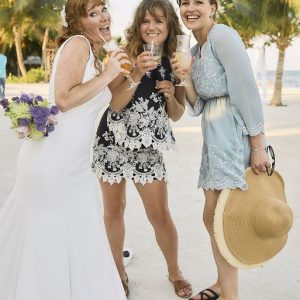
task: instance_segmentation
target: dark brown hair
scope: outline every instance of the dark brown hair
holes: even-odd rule
[[[217,0],[208,0],[210,4],[210,5],[214,5],[216,6],[216,10],[214,15],[213,18],[215,21],[216,19],[216,13],[218,9],[218,4]],[[178,5],[181,6],[181,1],[183,0],[177,0]]]
[[[178,17],[172,4],[169,0],[142,0],[135,12],[134,19],[132,24],[126,31],[126,41],[127,39],[126,49],[128,50],[128,54],[132,57],[137,57],[143,50],[143,42],[140,31],[140,27],[144,19],[147,10],[151,15],[156,16],[156,9],[161,9],[167,21],[167,26],[169,31],[168,36],[165,42],[163,51],[167,56],[171,57],[176,50],[176,35],[182,34],[182,32],[179,21]]]
[[[75,35],[83,35],[89,40],[95,59],[95,67],[100,73],[102,69],[101,64],[98,59],[96,49],[95,49],[93,40],[89,36],[82,34],[82,27],[80,19],[87,16],[87,6],[89,2],[88,0],[68,0],[65,5],[65,15],[66,15],[65,19],[67,23],[67,27],[62,26],[62,31],[60,35],[57,40],[58,46],[60,46],[69,38]],[[109,2],[105,0],[92,0],[92,6],[106,5]]]

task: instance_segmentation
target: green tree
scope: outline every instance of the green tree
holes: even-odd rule
[[[26,69],[24,63],[23,55],[22,50],[22,38],[24,29],[27,28],[30,22],[30,18],[17,9],[14,0],[3,0],[0,5],[0,27],[2,31],[2,35],[7,39],[13,37],[14,42],[16,50],[18,64],[22,75],[26,77]]]
[[[276,70],[276,76],[274,90],[272,98],[271,105],[276,106],[282,106],[282,83],[284,68],[285,51],[291,44],[294,38],[300,34],[300,5],[299,0],[267,0],[263,1],[259,0],[240,0],[240,2],[249,6],[255,13],[247,14],[247,18],[253,19],[251,20],[258,23],[260,28],[261,33],[266,35],[270,38],[270,42],[275,44],[277,47],[279,52]],[[257,18],[253,18],[253,16],[260,16]]]
[[[0,39],[4,44],[10,42],[11,37],[13,37],[16,50],[18,65],[21,72],[22,76],[26,77],[27,72],[24,63],[22,48],[24,37],[30,34],[38,35],[39,32],[44,32],[43,37],[43,47],[46,47],[50,29],[56,28],[59,23],[59,12],[61,9],[64,2],[63,0],[54,0],[49,3],[49,1],[41,0],[1,0],[0,7],[0,32],[1,34]]]
[[[284,67],[285,50],[291,45],[294,38],[300,34],[300,0],[294,0],[221,0],[220,2],[222,10],[220,16],[221,20],[227,24],[237,29],[242,37],[246,45],[251,45],[251,38],[261,34],[268,35],[270,43],[275,43],[279,51],[276,73],[276,77],[274,91],[272,98],[271,104],[275,106],[282,106],[282,82]]]
[[[61,27],[60,12],[66,0],[54,0],[50,1],[44,0],[18,0],[18,6],[28,11],[34,21],[33,25],[31,29],[31,34],[40,40],[42,46],[41,47],[42,59],[43,65],[45,68],[45,56],[46,50],[49,40],[50,33],[52,36],[56,36]]]
[[[282,81],[284,69],[285,52],[287,48],[291,45],[294,38],[300,35],[300,6],[299,2],[291,0],[268,0],[268,8],[266,14],[266,18],[265,22],[268,21],[265,25],[264,33],[270,37],[271,42],[275,43],[279,51],[276,72],[276,76],[274,90],[272,98],[271,105],[276,106],[282,106]]]
[[[233,0],[219,0],[219,4],[218,21],[220,23],[225,24],[237,30],[241,37],[246,47],[248,48],[253,46],[251,40],[255,37],[261,34],[261,31],[258,22],[253,21],[256,19],[259,19],[259,17],[248,3],[243,3],[239,1]]]

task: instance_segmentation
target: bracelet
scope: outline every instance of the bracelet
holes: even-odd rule
[[[126,77],[129,82],[130,85],[128,89],[126,90],[128,91],[136,87],[141,83],[139,82],[135,82],[130,75],[127,75]]]
[[[137,67],[134,65],[131,70],[129,75],[131,75],[135,69]]]
[[[127,80],[132,84],[137,85],[141,82],[135,82],[130,75],[125,77],[127,78]]]
[[[254,148],[252,149],[251,147],[251,152],[258,152],[262,150],[265,150],[265,148]]]

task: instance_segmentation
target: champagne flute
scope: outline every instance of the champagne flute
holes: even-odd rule
[[[150,44],[144,44],[143,46],[143,50],[151,52],[151,57],[152,55],[154,59],[158,64],[159,65],[161,64],[162,50],[162,45],[160,44],[156,44],[152,43]]]
[[[143,44],[143,51],[149,51],[151,56],[153,57],[156,62],[157,62],[158,66],[161,65],[162,49],[162,45],[160,44],[155,44],[154,45],[153,40],[151,44]],[[157,80],[157,77],[154,71],[153,73],[154,70],[151,71],[148,71],[148,73],[152,76],[154,80]]]
[[[190,49],[190,35],[177,35],[177,44],[175,56],[179,65],[180,72],[181,76],[181,81],[180,83],[175,85],[176,86],[189,86],[191,85],[185,82],[186,75],[192,63],[192,57]]]
[[[117,42],[113,39],[104,43],[103,47],[104,49],[107,53],[109,55],[114,51],[120,48]],[[129,88],[126,90],[128,91],[134,88],[140,84],[140,82],[134,82],[130,75],[122,72],[121,74],[127,78],[130,84]],[[130,72],[133,70],[132,64],[124,63],[120,66],[124,69]]]

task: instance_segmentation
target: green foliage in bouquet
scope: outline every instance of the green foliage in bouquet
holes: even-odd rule
[[[0,104],[5,111],[5,116],[9,117],[11,121],[11,128],[17,132],[19,138],[30,138],[34,140],[39,140],[45,136],[47,136],[50,132],[54,131],[54,127],[57,123],[55,116],[58,112],[58,108],[55,106],[50,106],[50,105],[47,99],[43,99],[40,95],[28,94],[22,93],[20,97],[14,97],[10,100],[6,99],[1,99]]]

